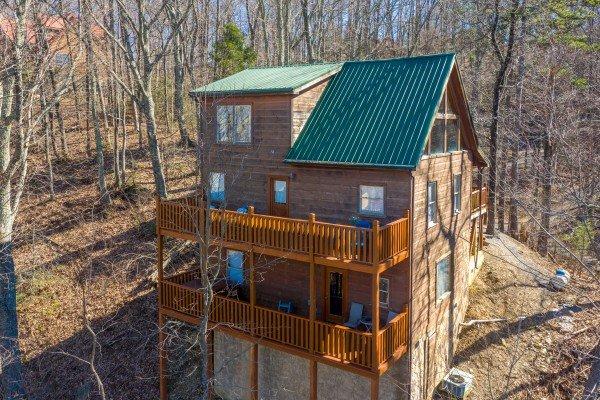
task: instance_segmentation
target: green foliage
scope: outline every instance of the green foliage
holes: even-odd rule
[[[215,45],[215,49],[212,56],[217,66],[220,76],[224,77],[238,72],[254,65],[257,57],[253,49],[245,44],[244,36],[235,23],[228,23],[223,26],[223,32],[221,37]]]
[[[590,221],[585,221],[580,223],[575,227],[571,233],[565,236],[565,240],[569,243],[576,249],[580,251],[586,251],[590,248],[591,244],[595,238],[595,231],[593,226]]]
[[[545,28],[538,31],[538,41],[542,44],[549,44],[553,42],[558,42],[583,51],[596,51],[600,50],[599,44],[595,43],[593,39],[585,34],[582,27],[596,16],[599,0],[550,0],[536,10],[532,10],[536,16],[534,19],[544,23]]]

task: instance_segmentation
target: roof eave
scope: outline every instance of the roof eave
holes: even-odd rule
[[[416,169],[416,165],[405,165],[385,164],[367,163],[345,162],[338,161],[338,162],[327,161],[309,160],[288,159],[284,159],[283,162],[290,164],[304,165],[325,166],[341,166],[357,168],[366,168],[389,169],[395,169],[412,170]]]

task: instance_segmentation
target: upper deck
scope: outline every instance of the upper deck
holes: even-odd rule
[[[247,213],[218,209],[210,209],[210,236],[211,244],[219,244],[228,248],[308,262],[314,257],[314,262],[318,264],[370,273],[381,272],[408,258],[409,252],[409,225],[408,210],[406,216],[382,226],[374,220],[372,228],[363,228],[317,221],[313,213],[306,219],[297,219],[258,214],[254,213],[253,207],[248,207]],[[157,231],[162,235],[195,241],[204,240],[206,210],[201,207],[197,195],[173,200],[165,200],[157,199]]]

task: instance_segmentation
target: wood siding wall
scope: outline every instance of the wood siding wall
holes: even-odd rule
[[[450,155],[426,157],[421,161],[415,173],[415,195],[413,218],[412,273],[412,306],[411,313],[413,362],[412,387],[413,394],[418,393],[431,392],[450,366],[459,324],[463,319],[468,301],[468,265],[469,259],[471,178],[473,166],[471,152],[464,151]],[[452,261],[452,292],[440,301],[436,298],[436,263],[448,253]],[[438,222],[434,227],[427,228],[427,185],[429,181],[437,181],[437,198]],[[453,174],[462,174],[461,211],[457,215],[453,211],[452,197]]]
[[[231,97],[218,100],[210,100],[205,103],[208,131],[206,135],[210,148],[208,161],[214,172],[225,172],[226,208],[233,209],[246,205],[253,205],[257,213],[268,213],[268,177],[277,175],[289,177],[289,203],[290,217],[305,218],[312,212],[316,213],[317,220],[347,224],[350,217],[358,214],[360,185],[380,185],[385,187],[385,216],[380,218],[382,223],[402,217],[410,205],[410,172],[397,170],[334,168],[290,165],[282,161],[291,146],[292,131],[299,129],[303,123],[300,117],[308,117],[326,83],[322,83],[295,97],[288,95],[274,95]],[[236,145],[216,143],[216,124],[214,111],[217,104],[250,104],[252,108],[252,143]]]

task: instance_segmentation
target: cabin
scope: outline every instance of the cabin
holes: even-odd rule
[[[197,269],[168,275],[163,270],[163,238],[197,241],[210,236],[210,245],[219,246],[224,266],[209,312],[212,331],[210,361],[216,396],[225,399],[388,399],[428,397],[450,368],[459,326],[468,304],[468,286],[481,263],[482,230],[486,213],[486,188],[477,185],[486,162],[480,152],[454,53],[405,58],[248,69],[191,91],[199,110],[207,186],[191,196],[157,200],[159,325],[169,318],[196,325],[203,310]],[[168,354],[160,350],[161,399],[169,398]],[[198,235],[198,226],[211,230]]]

